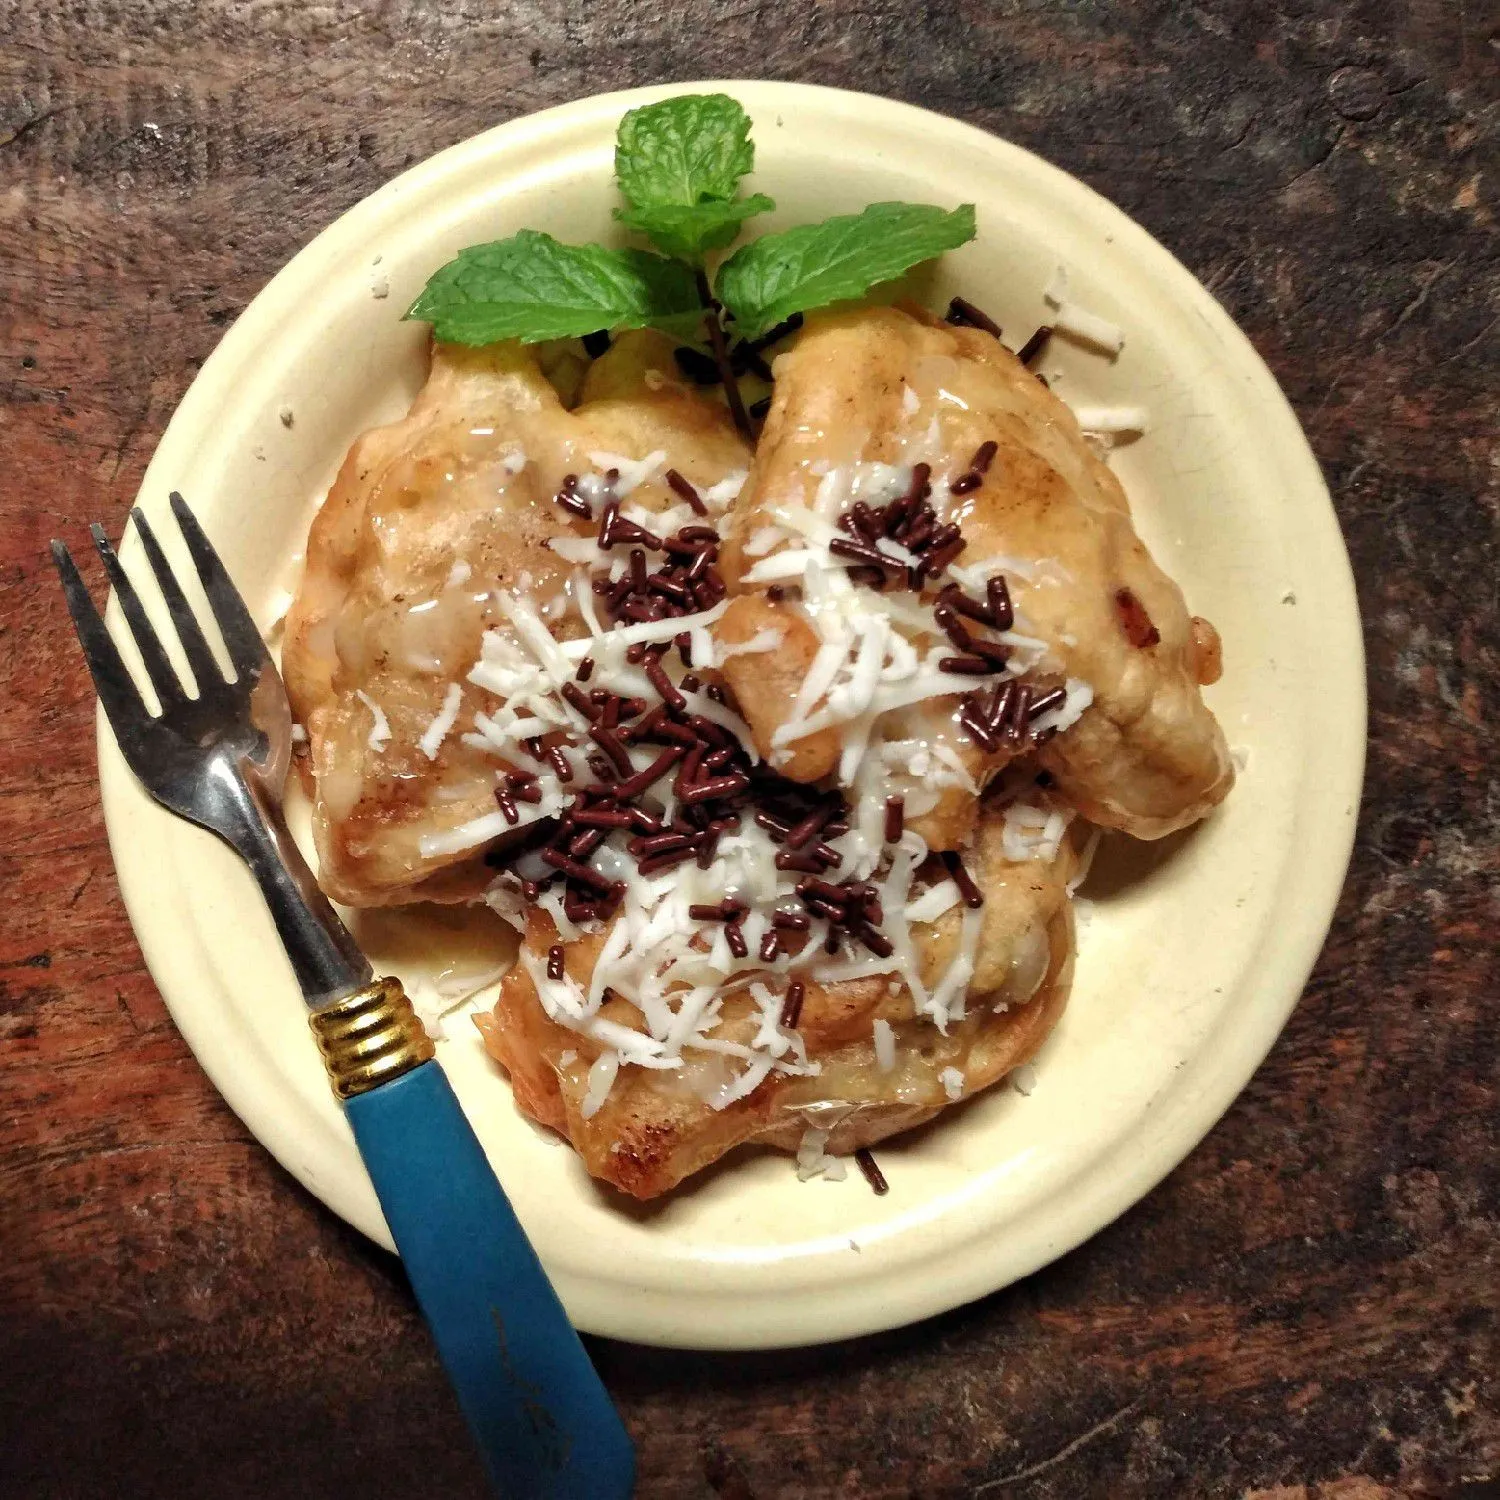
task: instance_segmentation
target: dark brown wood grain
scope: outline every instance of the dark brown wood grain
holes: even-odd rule
[[[98,517],[117,533],[155,440],[221,332],[298,245],[402,167],[499,120],[599,89],[692,76],[773,76],[859,87],[954,113],[1039,151],[1125,206],[1197,272],[1247,331],[1291,396],[1329,478],[1358,575],[1369,659],[1372,747],[1356,855],[1328,948],[1280,1044],[1227,1117],[1162,1187],[1105,1233],[1025,1283],[925,1325],[816,1352],[724,1357],[593,1346],[641,1450],[642,1495],[668,1497],[1218,1497],[1321,1500],[1479,1494],[1500,1474],[1500,1168],[1497,1144],[1500,630],[1500,381],[1495,193],[1499,13],[1486,0],[1070,3],[749,3],[216,0],[0,0],[0,1131],[0,1495],[20,1497],[480,1496],[481,1477],[399,1270],[286,1178],[220,1101],[173,1028],[143,966],[119,901],[98,810],[88,690],[44,549]]]

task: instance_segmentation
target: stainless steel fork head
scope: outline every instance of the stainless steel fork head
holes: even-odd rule
[[[223,674],[199,622],[143,513],[133,510],[138,537],[193,677],[193,693],[181,682],[126,570],[99,525],[90,529],[161,711],[153,715],[126,667],[65,544],[54,539],[51,550],[96,690],[124,759],[141,784],[160,805],[221,837],[241,854],[260,884],[308,1004],[320,1005],[369,981],[370,967],[321,891],[284,826],[282,795],[290,758],[292,720],[285,688],[255,623],[212,545],[180,495],[171,495],[171,507],[230,659],[233,677]]]

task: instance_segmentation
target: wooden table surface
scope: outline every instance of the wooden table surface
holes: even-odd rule
[[[1023,1284],[919,1327],[807,1353],[712,1357],[595,1343],[597,1360],[638,1441],[644,1496],[1360,1497],[1496,1493],[1500,1394],[1496,1027],[1500,764],[1490,738],[1500,707],[1496,174],[1498,12],[1482,0],[960,4],[838,0],[826,4],[375,0],[0,0],[0,903],[0,1494],[8,1496],[481,1496],[481,1477],[399,1270],[290,1181],[222,1103],[187,1052],[143,967],[112,877],[95,780],[90,695],[44,549],[98,517],[116,534],[164,423],[225,328],[295,248],[406,165],[496,122],[589,92],[665,79],[762,75],[858,87],[951,112],[1038,151],[1118,201],[1190,265],[1247,331],[1295,404],[1329,480],[1358,576],[1369,658],[1371,758],[1354,863],[1325,954],[1285,1034],[1240,1101],[1167,1183],[1100,1236]]]

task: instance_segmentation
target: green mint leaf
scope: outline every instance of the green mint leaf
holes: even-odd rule
[[[679,96],[630,111],[622,117],[617,134],[615,168],[621,191],[633,210],[672,206],[686,207],[710,201],[726,201],[734,197],[740,179],[753,169],[754,149],[749,137],[751,123],[742,106],[725,94]]]
[[[735,333],[750,340],[794,314],[864,295],[872,286],[895,278],[917,264],[969,241],[976,234],[974,205],[970,204],[948,211],[929,205],[890,202],[873,204],[859,214],[834,217],[819,223],[764,236],[740,248],[719,268],[716,295],[735,318]]]
[[[692,270],[683,264],[638,250],[610,250],[594,245],[568,246],[543,233],[524,229],[508,239],[467,248],[433,275],[405,317],[430,322],[438,339],[473,346],[510,338],[529,343],[614,329],[659,325],[680,328],[682,319],[702,315]]]
[[[736,236],[745,220],[774,208],[774,201],[760,193],[745,199],[727,202],[711,201],[689,205],[651,205],[639,208],[616,210],[615,217],[629,227],[645,235],[664,253],[699,265],[705,252],[727,246]]]

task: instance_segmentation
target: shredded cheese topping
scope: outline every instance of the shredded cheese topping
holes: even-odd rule
[[[833,551],[839,514],[855,500],[878,506],[905,492],[913,478],[906,465],[814,466],[816,492],[811,505],[781,505],[749,540],[750,582],[795,582],[797,607],[820,641],[788,720],[774,735],[773,766],[788,745],[823,728],[838,727],[843,743],[836,779],[848,797],[847,829],[827,836],[840,881],[877,882],[881,906],[877,948],[861,948],[824,914],[809,917],[799,952],[776,943],[778,913],[799,913],[800,870],[777,866],[781,844],[748,813],[716,839],[711,858],[649,874],[626,849],[636,832],[613,827],[590,847],[586,860],[601,879],[624,885],[618,905],[607,920],[577,916],[539,849],[517,856],[486,894],[490,906],[519,928],[533,905],[549,912],[563,943],[602,929],[605,936],[586,987],[523,948],[520,959],[548,1018],[596,1044],[581,1113],[589,1119],[606,1105],[624,1067],[680,1071],[713,1109],[726,1109],[772,1077],[817,1075],[799,1030],[781,1023],[785,991],[794,974],[827,985],[884,977],[908,990],[915,1012],[944,1033],[964,1015],[983,913],[963,907],[956,953],[932,983],[923,982],[915,931],[949,917],[962,898],[954,879],[918,884],[928,847],[910,827],[888,842],[883,825],[887,798],[901,796],[911,817],[931,808],[946,788],[980,791],[957,746],[909,711],[962,693],[967,685],[937,665],[953,651],[916,595],[873,591],[850,578],[850,561]],[[494,591],[495,620],[462,682],[452,682],[417,747],[434,760],[450,735],[494,761],[500,807],[420,839],[420,853],[429,858],[465,853],[559,815],[596,779],[578,672],[588,658],[587,688],[640,701],[647,715],[666,704],[661,679],[690,720],[722,729],[755,761],[751,729],[733,708],[706,690],[699,675],[737,657],[778,650],[786,632],[765,628],[745,642],[721,642],[713,631],[729,602],[663,618],[604,625],[594,587],[618,584],[631,567],[629,544],[603,548],[594,536],[562,535],[548,546],[577,569],[563,594],[541,608],[523,592]],[[575,489],[587,502],[611,504],[622,521],[664,537],[704,520],[687,502],[649,513],[626,497],[663,476],[668,454],[658,450],[639,460],[597,451]],[[1048,813],[1038,825],[1015,806],[1007,813],[1006,836],[1026,858],[1055,858],[1067,819]],[[1050,561],[1002,558],[948,570],[981,596],[990,577],[1003,573],[1018,589],[1059,572]],[[1012,628],[993,637],[1011,652],[1002,676],[1019,677],[1048,659],[1048,647],[1019,613]],[[638,803],[665,826],[680,809],[672,776],[663,772]],[[798,1166],[834,1179],[844,1165],[821,1152],[828,1134],[809,1128]],[[1065,729],[1092,701],[1087,684],[1069,682],[1065,700],[1038,724]],[[621,744],[617,774],[627,779],[655,765],[662,743]],[[870,1034],[878,1068],[889,1073],[898,1063],[895,1031],[877,1019]],[[745,474],[695,491],[712,517],[735,500]],[[388,743],[391,729],[379,705],[360,692],[374,719],[370,748]],[[704,920],[690,910],[736,902],[734,924]],[[627,999],[637,1015],[627,1025],[603,1013],[612,995]],[[502,789],[524,766],[526,798],[508,800]],[[640,649],[686,642],[690,668],[675,649],[641,659]],[[941,1078],[949,1097],[960,1097],[963,1079],[951,1068]],[[472,570],[456,562],[447,586],[468,584]],[[918,561],[896,542],[882,546],[899,563]],[[946,508],[952,497],[939,481],[933,502]]]

